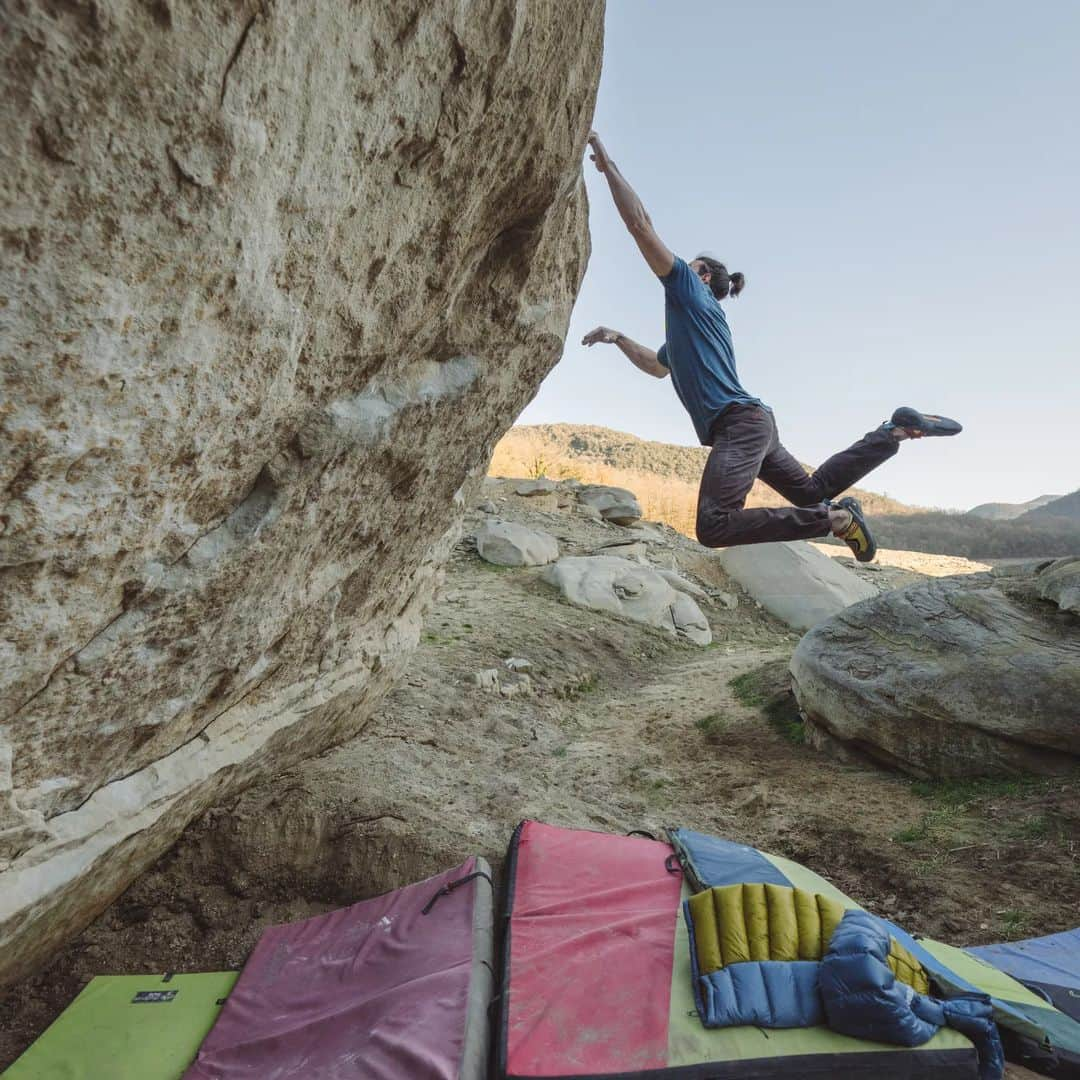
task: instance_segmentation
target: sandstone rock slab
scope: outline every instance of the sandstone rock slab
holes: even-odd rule
[[[847,610],[811,630],[798,644],[791,663],[794,689],[812,738],[824,744],[834,743],[918,776],[955,777],[1069,769],[1080,759],[1080,619],[1040,596],[1042,572],[1003,578],[986,573],[934,579],[880,596]]]
[[[544,571],[542,579],[558,588],[567,600],[578,605],[623,616],[663,629],[700,645],[707,645],[713,640],[709,623],[694,600],[687,594],[677,590],[657,572],[640,564],[612,556],[564,557]]]
[[[548,533],[513,522],[492,521],[484,523],[475,535],[478,554],[487,562],[504,566],[534,566],[545,565],[559,559],[558,541]]]
[[[404,664],[493,446],[557,360],[589,247],[580,163],[599,76],[603,7],[600,3],[455,5],[383,0],[357,5],[100,0],[83,4],[8,4],[0,46],[1,180],[0,356],[5,358],[0,430],[0,567],[4,572],[0,642],[0,983],[17,977],[94,916],[210,804],[356,732]]]
[[[879,595],[874,587],[803,541],[751,545],[722,549],[716,554],[723,570],[768,611],[796,629],[808,629],[852,604]]]

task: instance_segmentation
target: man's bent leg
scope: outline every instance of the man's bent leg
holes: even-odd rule
[[[716,512],[710,516],[703,529],[702,517],[699,511],[697,535],[700,543],[712,548],[825,537],[832,532],[828,507],[823,503],[813,507],[801,508],[794,507],[743,509]]]
[[[721,417],[714,432],[714,444],[701,482],[697,516],[697,538],[704,546],[715,547],[826,536],[830,531],[828,509],[824,504],[808,508],[744,509],[746,497],[768,454],[777,444],[775,428],[771,412],[755,406],[733,406]]]
[[[802,464],[781,445],[777,442],[765,457],[759,474],[760,479],[797,507],[809,507],[824,502],[826,497],[820,479],[815,475],[808,474]]]

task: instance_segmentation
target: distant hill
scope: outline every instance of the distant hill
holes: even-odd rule
[[[1070,494],[1036,507],[1023,515],[1025,520],[1035,519],[1040,522],[1047,518],[1065,519],[1080,522],[1080,489]]]
[[[554,479],[574,477],[585,482],[610,484],[627,488],[637,494],[647,518],[665,522],[693,537],[698,488],[709,450],[705,447],[689,447],[645,440],[630,434],[595,425],[550,424],[514,426],[497,445],[488,472],[496,476],[547,476]],[[852,488],[868,513],[904,515],[917,509],[874,492]],[[769,487],[756,481],[746,503],[750,507],[787,505],[786,501]]]
[[[1012,520],[1061,498],[1059,495],[1043,495],[1027,502],[1018,504],[998,502],[981,504],[967,511],[968,514],[988,520]]]
[[[570,478],[632,489],[641,501],[646,518],[665,522],[693,537],[698,487],[709,449],[654,442],[600,426],[557,424],[514,426],[497,445],[488,471],[492,476]],[[883,495],[852,488],[870,517],[877,541],[881,547],[973,558],[1046,557],[1080,554],[1080,490],[1012,520],[993,519],[972,513],[933,511],[900,503]],[[788,505],[776,492],[757,481],[747,500],[748,507]],[[1047,509],[1062,504],[1067,516],[1043,516]]]
[[[1045,516],[1039,510],[1012,520],[990,520],[966,513],[924,512],[873,517],[870,523],[879,547],[967,557],[974,560],[1004,558],[1044,558],[1080,555],[1080,519]]]

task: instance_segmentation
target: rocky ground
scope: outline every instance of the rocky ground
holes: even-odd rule
[[[719,570],[714,556],[667,526],[625,528],[582,515],[565,487],[529,500],[515,495],[513,482],[489,481],[484,495],[499,516],[547,531],[558,539],[562,555],[587,555],[632,541],[651,565],[678,570],[703,587],[713,643],[703,648],[638,623],[572,606],[541,580],[540,568],[499,568],[480,560],[468,535],[493,515],[473,511],[406,677],[358,737],[213,809],[187,830],[183,839],[46,969],[1,1000],[0,1067],[12,1061],[95,973],[238,968],[265,926],[349,903],[445,868],[477,851],[499,868],[513,827],[522,817],[616,832],[678,824],[731,837],[801,860],[869,907],[917,930],[960,945],[1051,932],[1075,925],[1080,898],[1080,804],[1073,779],[920,784],[870,767],[843,765],[804,745],[785,670],[798,635],[763,611]],[[880,588],[896,587],[943,568],[921,553],[916,566],[899,554],[864,574]],[[527,679],[509,669],[508,660],[527,661]]]

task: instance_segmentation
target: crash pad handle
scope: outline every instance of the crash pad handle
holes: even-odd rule
[[[443,896],[449,895],[452,891],[473,880],[479,878],[484,878],[493,889],[494,887],[492,879],[485,871],[476,871],[463,877],[449,882],[438,890],[432,897],[421,911],[421,915],[428,915],[438,900]]]

